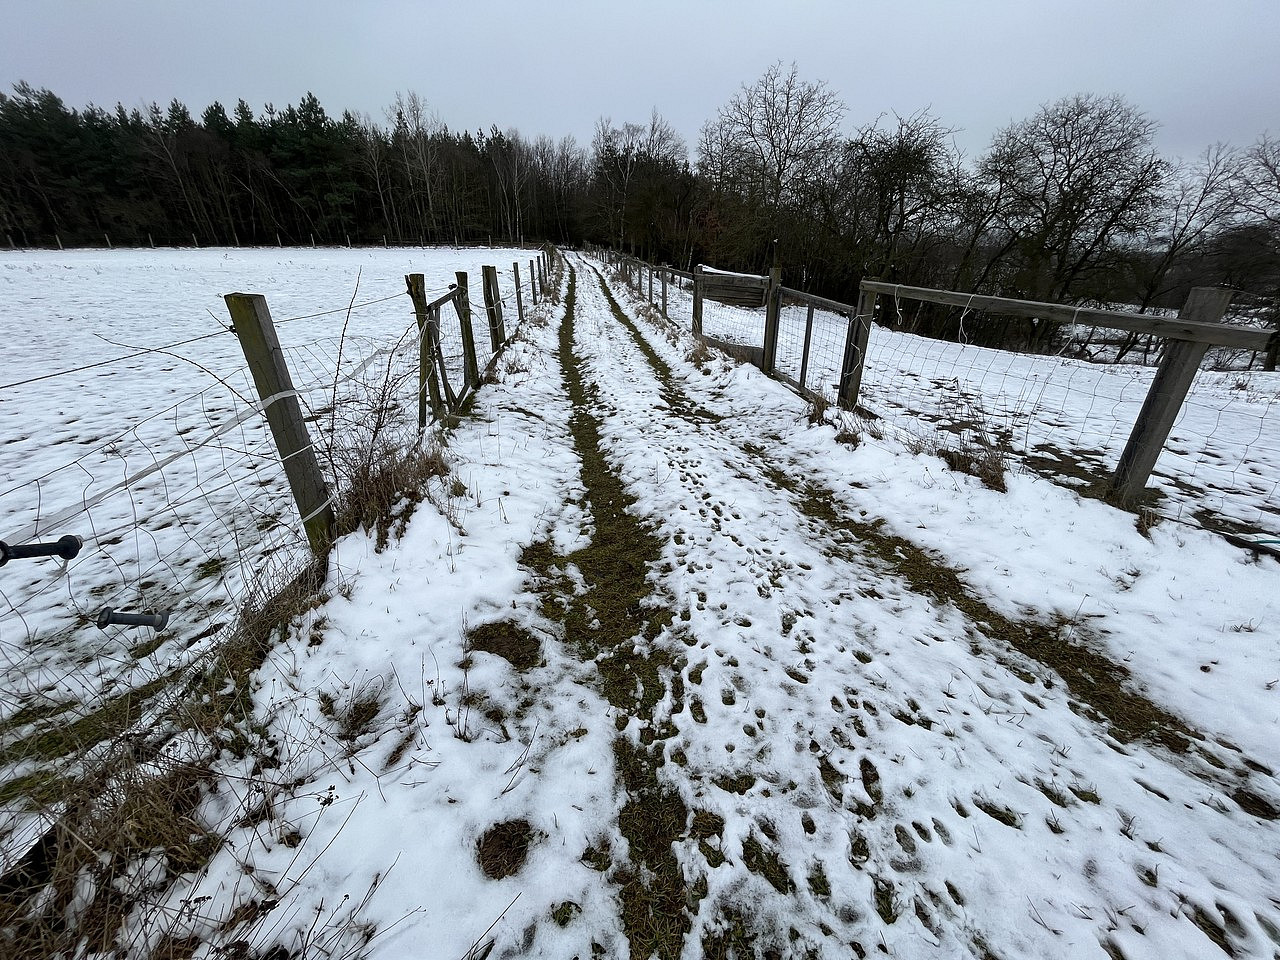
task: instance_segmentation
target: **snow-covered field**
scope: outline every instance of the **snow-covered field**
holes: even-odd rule
[[[893,331],[877,324],[871,332],[859,403],[901,435],[950,448],[981,431],[1032,469],[1072,486],[1106,478],[1113,473],[1156,371],[1140,364],[1099,364],[1061,357],[1030,355],[941,341]],[[1257,371],[1202,371],[1198,374],[1150,482],[1163,496],[1157,507],[1162,516],[1269,540],[1280,536],[1280,374]],[[815,312],[805,385],[835,401],[848,321],[818,308]],[[704,333],[756,346],[763,341],[764,312],[704,303]],[[807,307],[789,302],[782,310],[777,358],[778,371],[800,381]],[[674,287],[670,290],[668,316],[685,321],[691,314],[691,295]],[[890,298],[882,298],[881,311],[897,309]]]
[[[56,724],[172,673],[201,655],[221,627],[230,622],[248,584],[303,555],[305,542],[273,442],[268,433],[221,295],[237,290],[265,295],[323,462],[352,424],[352,413],[389,379],[398,405],[393,429],[412,429],[416,421],[416,326],[403,275],[421,271],[431,298],[447,290],[456,270],[468,270],[474,301],[480,304],[480,265],[497,264],[512,325],[515,312],[511,263],[519,259],[527,282],[528,251],[499,249],[237,250],[29,252],[0,254],[0,325],[6,346],[0,354],[0,539],[15,543],[78,535],[85,548],[69,565],[56,560],[11,562],[0,574],[0,744],[20,743],[43,725]],[[170,612],[170,626],[154,637],[150,628],[97,628],[94,621],[102,608]],[[445,349],[458,386],[457,319],[445,312]],[[14,776],[51,758],[19,752],[0,776]],[[489,340],[483,317],[473,319],[479,346],[487,351]]]
[[[139,895],[133,942],[195,935],[198,958],[283,950],[339,957],[737,957],[1274,958],[1280,948],[1280,792],[1274,746],[1280,739],[1280,567],[1186,524],[1160,523],[1143,536],[1129,515],[1025,471],[1000,494],[865,423],[809,425],[804,402],[779,383],[718,356],[695,366],[689,334],[643,320],[638,301],[576,256],[572,299],[521,330],[477,407],[449,436],[452,476],[436,480],[400,539],[382,552],[363,531],[339,540],[330,573],[331,598],[295,623],[255,676],[252,724],[258,751],[221,757],[198,815],[227,838],[207,866],[164,887],[165,855],[158,851],[127,878]],[[1071,659],[1111,665],[1099,690],[1083,682]],[[837,441],[838,426],[858,431],[858,445]]]

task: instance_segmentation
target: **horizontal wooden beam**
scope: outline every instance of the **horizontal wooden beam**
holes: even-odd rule
[[[806,292],[783,286],[782,290],[783,296],[808,304],[822,308],[848,316],[855,314],[855,307],[851,305],[832,300]]]
[[[1205,323],[1177,318],[1165,318],[1142,314],[1037,302],[908,286],[864,279],[860,288],[872,293],[961,307],[984,312],[1111,328],[1177,340],[1259,351],[1266,350],[1278,332],[1216,323]]]
[[[426,305],[425,310],[429,311],[440,307],[458,297],[459,289],[455,286],[451,286],[451,289],[445,294]]]

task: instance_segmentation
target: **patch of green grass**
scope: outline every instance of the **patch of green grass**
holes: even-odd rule
[[[743,863],[748,870],[764,877],[779,893],[788,894],[794,890],[794,885],[786,866],[776,852],[765,847],[752,836],[743,839],[742,846]]]
[[[831,893],[830,883],[821,864],[816,862],[809,872],[807,880],[810,891],[815,897],[824,898],[829,897]]]
[[[138,721],[146,707],[156,694],[170,685],[182,671],[174,670],[143,685],[107,699],[98,707],[84,713],[72,720],[37,731],[9,745],[0,755],[4,758],[33,758],[46,761],[74,755],[94,745],[114,738]]]
[[[532,545],[522,553],[521,561],[541,578],[544,611],[563,625],[565,641],[582,659],[596,664],[603,697],[624,716],[652,719],[654,708],[667,695],[667,680],[682,666],[671,652],[654,642],[674,619],[669,605],[652,602],[648,573],[660,562],[663,542],[650,524],[629,510],[636,502],[604,455],[600,423],[592,411],[598,400],[596,389],[585,380],[575,346],[576,272],[570,267],[564,315],[559,331],[559,361],[572,412],[569,427],[580,468],[593,534],[590,542],[566,557],[557,557],[549,544]],[[641,745],[619,736],[614,743],[615,764],[626,798],[619,816],[619,830],[627,840],[631,861],[616,872],[623,924],[632,956],[676,960],[691,926],[686,906],[691,896],[673,848],[686,834],[689,813],[678,793],[660,783],[657,774],[665,753],[651,724],[644,729]],[[570,589],[564,572],[571,565],[579,571],[587,589],[580,593]],[[646,654],[635,653],[637,635],[649,640]]]
[[[527,671],[537,666],[541,661],[541,645],[539,640],[523,627],[510,621],[498,621],[472,628],[467,632],[465,648],[493,654],[507,660],[518,671]]]
[[[973,801],[977,808],[1002,824],[1015,829],[1021,829],[1022,818],[1015,812],[978,795]]]

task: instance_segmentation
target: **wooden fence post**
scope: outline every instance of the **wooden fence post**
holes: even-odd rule
[[[654,271],[652,265],[645,263],[648,270],[648,296],[647,298],[650,305],[652,305],[654,300]]]
[[[485,303],[493,354],[498,353],[505,341],[505,331],[503,322],[500,289],[495,266],[486,265],[482,267],[482,286]]]
[[[668,281],[667,276],[668,270],[665,265],[660,272],[661,286],[661,311],[664,318],[668,318]]]
[[[805,392],[814,316],[815,311],[812,303],[809,303],[807,311],[805,330],[799,379],[799,383],[801,394]],[[821,389],[817,392],[821,394]]]
[[[1128,507],[1139,500],[1208,347],[1208,343],[1171,339],[1167,344],[1164,355],[1110,483],[1109,499]],[[1232,290],[1207,287],[1192,288],[1178,319],[1212,323],[1220,322],[1232,297]]]
[[[454,298],[454,305],[459,319],[464,358],[464,391],[478,389],[480,382],[477,354],[471,317],[468,274],[459,270],[455,275],[457,292]]]
[[[513,262],[513,269],[515,284],[515,292],[517,304],[518,318],[518,324],[523,324],[524,320],[524,314],[523,299],[519,266],[518,262]]]
[[[428,397],[430,402],[431,419],[441,420],[445,412],[438,376],[443,372],[437,371],[435,359],[438,336],[438,323],[433,323],[428,308],[425,291],[425,279],[423,274],[412,274],[405,277],[408,293],[412,299],[419,331],[419,358],[418,399],[419,429],[424,431],[428,423]]]
[[[332,543],[335,517],[331,499],[313,447],[264,296],[253,294],[231,293],[224,297],[272,433],[312,551],[318,556],[326,555]]]
[[[535,260],[529,259],[529,274],[531,289],[532,301],[535,306],[539,303],[539,299],[538,290],[536,282],[536,277]]]
[[[780,322],[781,290],[781,268],[771,267],[765,297],[766,316],[764,336],[762,368],[765,373],[774,373]]]
[[[844,410],[853,410],[856,406],[862,378],[871,325],[878,294],[861,289],[855,314],[850,318],[846,336],[846,343],[838,387],[838,405]]]
[[[702,264],[697,264],[694,268],[692,278],[693,307],[692,312],[692,332],[695,337],[701,337],[703,333],[702,271]]]

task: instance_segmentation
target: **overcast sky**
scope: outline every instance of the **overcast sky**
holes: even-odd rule
[[[597,116],[644,122],[654,107],[687,139],[692,154],[700,126],[745,83],[754,80],[774,61],[795,62],[803,79],[826,81],[847,103],[849,130],[892,110],[904,115],[926,107],[956,131],[956,142],[971,156],[981,152],[995,130],[1048,102],[1078,92],[1119,93],[1161,124],[1157,145],[1168,155],[1193,156],[1213,141],[1247,144],[1268,129],[1280,135],[1280,0],[682,0],[596,0],[465,0],[449,3],[432,0],[207,0],[0,0],[0,82],[6,91],[19,80],[51,89],[72,106],[185,102],[196,115],[215,98],[230,108],[242,97],[259,112],[268,101],[280,108],[312,90],[332,116],[349,109],[381,119],[397,91],[417,91],[450,128],[514,127],[527,136],[572,134],[588,146]]]

